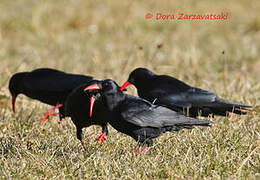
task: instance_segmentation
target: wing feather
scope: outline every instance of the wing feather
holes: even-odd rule
[[[68,91],[73,89],[81,84],[91,81],[94,78],[90,76],[81,75],[77,74],[71,74],[60,71],[53,69],[44,68],[42,69],[38,69],[33,71],[27,75],[24,79],[24,85],[26,89],[32,89],[35,91],[44,91],[59,92]]]
[[[144,109],[137,112],[134,113],[136,114],[130,113],[123,113],[123,116],[125,120],[138,126],[145,127],[161,127],[179,125],[179,126],[184,125],[192,126],[195,125],[207,125],[212,122],[205,120],[201,120],[193,118],[187,117],[177,112],[171,110],[167,108],[159,106],[152,106],[148,109]]]

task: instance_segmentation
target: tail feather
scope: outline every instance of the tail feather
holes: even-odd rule
[[[217,104],[224,107],[235,108],[241,108],[245,109],[252,108],[252,106],[250,105],[243,104],[231,102],[220,98],[217,98],[216,101]]]
[[[247,111],[244,111],[240,109],[228,108],[212,108],[212,114],[216,115],[225,116],[226,116],[228,112],[234,113],[236,114],[243,115],[247,114]]]
[[[253,106],[242,104],[232,102],[219,98],[217,98],[213,106],[209,108],[212,112],[215,115],[226,116],[228,112],[231,112],[237,114],[243,115],[247,114],[247,111]]]
[[[181,127],[190,126],[211,126],[209,125],[213,123],[214,122],[207,120],[199,119],[188,117],[186,117],[186,120],[178,124],[175,125],[178,126],[183,126]]]
[[[211,124],[195,124],[191,125],[178,125],[167,127],[166,126],[165,131],[169,131],[173,132],[174,131],[178,131],[184,129],[191,129],[195,126],[211,126]]]

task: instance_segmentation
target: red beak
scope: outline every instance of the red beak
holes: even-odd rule
[[[93,95],[90,99],[90,117],[92,117],[93,107],[94,107],[94,103],[96,99]],[[94,84],[92,85],[91,85],[85,88],[84,91],[93,90],[97,90],[101,88],[97,85],[99,84]]]
[[[120,89],[122,91],[128,86],[132,84],[128,81],[126,81]]]
[[[15,108],[16,96],[14,94],[12,97],[12,109],[15,114]]]
[[[92,113],[94,105],[94,103],[96,100],[96,99],[93,95],[90,99],[90,117],[92,117]]]
[[[94,85],[91,85],[85,88],[84,91],[91,90],[97,90],[101,88],[96,84],[92,84]]]

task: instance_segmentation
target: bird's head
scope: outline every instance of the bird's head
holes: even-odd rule
[[[123,98],[124,100],[124,94],[120,89],[120,88],[117,83],[110,79],[105,80],[101,81],[100,81],[95,84],[88,86],[84,89],[84,91],[97,90],[99,90],[101,95],[105,101],[106,104],[109,110],[112,110]],[[92,114],[92,110],[94,105],[95,99],[91,98],[90,113],[91,114],[90,117]]]
[[[132,84],[137,87],[139,87],[143,85],[143,83],[150,79],[153,75],[155,75],[154,73],[149,70],[145,68],[137,68],[131,72],[128,79],[123,85],[121,88],[121,90],[123,90],[128,86]]]
[[[26,74],[26,72],[21,72],[23,73],[17,73],[12,76],[9,82],[9,90],[12,96],[12,107],[14,113],[15,111],[15,104],[16,98],[18,95],[19,94],[23,92],[23,79]]]

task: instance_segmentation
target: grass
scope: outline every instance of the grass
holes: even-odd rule
[[[96,1],[70,0],[66,1],[26,0],[9,1],[4,0],[0,2],[0,57],[1,61],[0,72],[0,141],[1,149],[0,174],[2,179],[79,179],[83,178],[104,179],[153,179],[194,179],[258,179],[260,175],[259,107],[260,87],[259,79],[260,73],[260,15],[259,8],[260,4],[257,0],[221,1],[216,2],[203,0],[199,1],[192,0],[176,1]],[[139,158],[130,152],[135,143],[133,139],[116,131],[110,127],[110,134],[105,144],[96,143],[95,138],[101,133],[101,128],[92,126],[84,130],[84,140],[87,144],[88,152],[83,152],[80,144],[75,135],[75,127],[68,117],[61,125],[57,125],[57,119],[53,118],[41,126],[41,120],[46,110],[51,107],[19,95],[16,115],[11,112],[10,95],[8,91],[8,81],[12,74],[21,71],[28,71],[41,67],[50,67],[74,73],[90,74],[99,79],[111,78],[122,84],[134,68],[143,66],[149,68],[159,74],[168,74],[184,81],[189,84],[217,92],[221,97],[237,102],[253,105],[255,110],[244,116],[232,115],[225,117],[217,117],[213,119],[214,125],[210,128],[196,128],[175,133],[167,133],[156,139],[153,146],[146,155]],[[174,13],[220,13],[225,10],[231,13],[228,21],[157,21],[153,19],[145,20],[145,14],[149,12],[154,14],[158,12]],[[131,86],[129,93],[136,94],[135,88]],[[160,44],[164,45],[160,48],[156,47]]]

